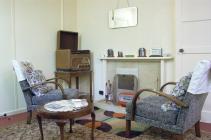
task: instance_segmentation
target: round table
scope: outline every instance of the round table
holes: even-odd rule
[[[43,106],[38,107],[36,111],[37,111],[37,118],[41,135],[41,140],[44,140],[42,125],[42,119],[48,119],[55,120],[56,124],[59,126],[60,130],[61,140],[64,140],[64,127],[68,119],[70,122],[70,129],[69,131],[71,134],[72,130],[72,126],[75,118],[81,117],[86,115],[91,114],[92,121],[91,138],[92,140],[94,139],[94,135],[95,119],[95,115],[92,103],[88,103],[90,104],[86,107],[76,110],[72,111],[60,112],[55,112],[46,110]]]

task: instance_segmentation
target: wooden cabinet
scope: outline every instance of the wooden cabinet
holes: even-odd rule
[[[89,75],[89,79],[90,85],[89,83],[90,94],[89,92],[90,96],[90,99],[92,99],[92,71],[66,71],[68,72],[60,71],[56,71],[55,73],[55,77],[61,78],[67,81],[68,83],[68,85],[71,89],[71,78],[75,78],[76,86],[77,89],[79,89],[79,80],[80,76],[85,75]],[[57,80],[56,82],[58,82]]]
[[[77,71],[75,70],[82,71],[88,71],[90,70],[91,62],[91,55],[89,50],[78,50],[78,34],[77,32],[59,31],[58,34],[58,46],[56,52],[56,67],[57,71]]]

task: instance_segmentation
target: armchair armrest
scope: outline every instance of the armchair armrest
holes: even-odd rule
[[[66,99],[67,98],[65,94],[64,95],[64,90],[62,86],[59,84],[53,81],[47,81],[37,84],[34,85],[26,88],[22,90],[24,91],[31,90],[31,89],[39,86],[45,84],[50,84],[48,83],[53,84],[54,84],[60,88],[63,98]]]
[[[142,89],[138,91],[135,95],[132,101],[132,108],[133,106],[132,110],[131,114],[132,112],[132,120],[136,119],[135,118],[136,103],[139,96],[141,94],[145,91],[146,91],[157,94],[157,95],[162,96],[169,100],[173,102],[177,105],[181,107],[188,107],[186,104],[175,97],[167,94],[163,92],[153,91],[155,90],[149,89]]]
[[[54,77],[54,78],[47,79],[46,81],[59,80],[65,81],[68,85],[70,83],[66,80],[62,78],[58,77]]]
[[[176,85],[176,82],[169,82],[165,83],[165,84],[161,86],[160,91],[163,92],[163,89],[168,85]]]

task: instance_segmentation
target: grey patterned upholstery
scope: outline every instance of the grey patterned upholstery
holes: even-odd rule
[[[40,105],[45,105],[43,104],[47,103],[51,101],[54,101],[63,99],[63,97],[60,90],[58,89],[54,89],[48,92],[41,96],[35,96],[31,89],[25,90],[29,87],[30,87],[28,82],[26,81],[28,80],[24,80],[19,82],[22,90],[23,92],[27,107],[27,111],[30,113]],[[77,98],[79,97],[81,93],[76,89],[72,89],[68,88],[69,89],[64,89],[65,94],[66,94],[68,99]],[[30,123],[31,119],[31,115],[29,119],[28,117],[28,123]]]
[[[56,90],[52,90],[48,92],[41,96],[33,96],[32,99],[32,104],[44,105],[45,104],[51,101],[59,100],[63,99],[61,91],[58,89],[54,89]],[[73,89],[67,88],[69,89],[64,89],[65,94],[66,94],[68,99],[77,98],[78,98],[78,90],[74,89]]]
[[[174,133],[178,134],[182,134],[189,129],[195,125],[201,118],[201,111],[205,101],[207,94],[203,94],[195,95],[188,93],[187,92],[183,100],[188,106],[188,108],[181,108],[177,111],[171,111],[163,112],[160,107],[165,101],[165,100],[167,100],[160,96],[153,96],[147,97],[136,103],[136,107],[135,116],[134,120],[138,122],[144,123],[156,127],[161,128]],[[131,111],[132,113],[132,103],[128,103],[126,109],[127,114],[126,115],[126,119],[128,120],[132,120]]]
[[[177,119],[178,111],[169,111],[165,112],[162,110],[161,110],[160,106],[164,103],[168,101],[167,99],[161,96],[151,96],[142,100],[142,101],[137,103],[137,108],[136,115],[140,117],[147,118],[152,120],[159,121],[164,124],[169,124],[173,125],[175,124]],[[128,105],[127,103],[127,112],[130,112],[130,109],[132,105],[130,102]],[[166,119],[163,119],[164,118]]]

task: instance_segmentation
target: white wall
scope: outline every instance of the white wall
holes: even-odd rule
[[[42,69],[46,76],[52,77],[55,70],[55,51],[57,42],[56,41],[56,35],[57,31],[61,28],[60,16],[61,0],[29,0],[31,1],[24,0],[20,0],[15,2],[15,37],[16,41],[15,43],[16,55],[16,59],[20,60],[24,60],[26,59],[31,61],[35,66],[37,68]],[[20,90],[19,94],[19,109],[25,106],[23,99],[22,93]]]
[[[101,97],[97,94],[101,87],[102,69],[102,63],[99,59],[102,55],[106,54],[106,50],[110,48],[114,49],[115,53],[118,51],[123,51],[124,54],[133,54],[137,55],[139,48],[143,47],[147,49],[155,47],[162,47],[166,51],[174,55],[175,50],[174,47],[174,1],[170,0],[130,0],[130,5],[138,7],[138,26],[134,27],[117,29],[108,29],[108,11],[115,8],[117,4],[115,0],[78,0],[77,7],[77,25],[78,31],[81,35],[81,40],[80,44],[82,49],[87,49],[91,50],[93,54],[94,76],[94,84],[95,100]],[[167,66],[167,81],[174,81],[174,65],[171,61]],[[120,7],[126,6],[126,1],[120,1]]]
[[[73,31],[77,31],[77,13],[76,15],[77,7],[77,0],[63,0],[63,28],[64,30]]]
[[[4,113],[12,114],[21,111],[25,110],[25,102],[19,85],[16,80],[16,77],[12,69],[11,61],[14,59],[21,60],[29,60],[33,63],[36,68],[43,70],[44,74],[48,77],[52,77],[54,75],[55,67],[55,53],[57,41],[57,31],[63,29],[63,27],[68,30],[72,29],[76,30],[76,0],[0,0],[0,56],[0,116]],[[68,18],[67,14],[71,15],[72,18]],[[66,12],[64,15],[64,10]]]
[[[15,97],[15,93],[14,89],[15,85],[14,81],[15,79],[12,73],[11,62],[11,61],[14,57],[14,49],[12,41],[12,30],[11,7],[11,1],[7,0],[0,0],[0,115],[3,111],[8,110],[13,110],[16,106],[16,102],[17,102],[14,97]]]

